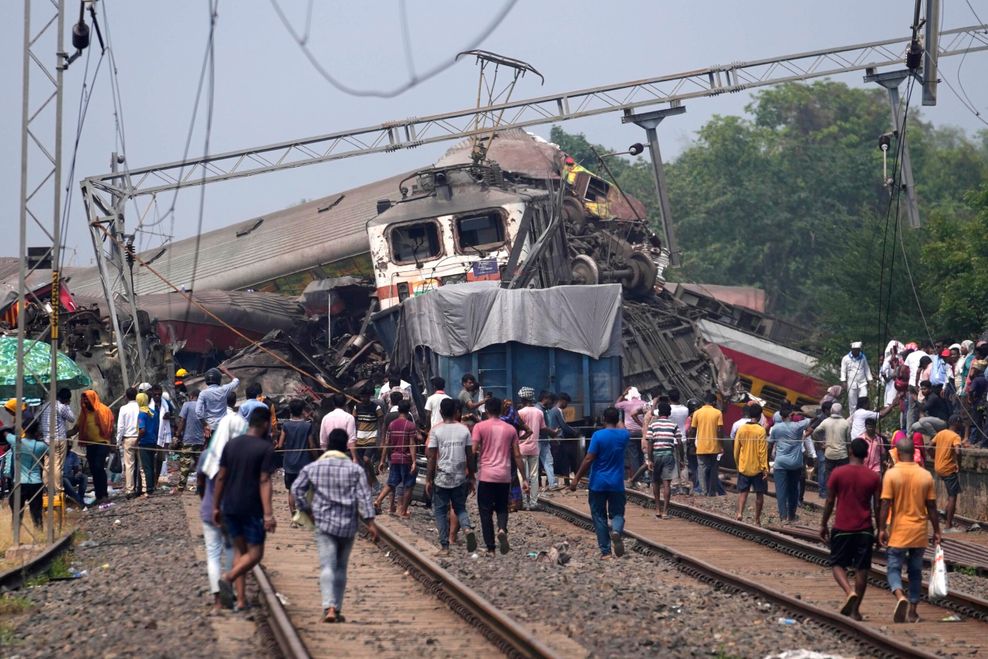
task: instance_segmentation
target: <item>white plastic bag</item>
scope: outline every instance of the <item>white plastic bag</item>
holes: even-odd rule
[[[946,597],[948,593],[947,572],[945,564],[943,551],[939,543],[935,548],[935,554],[933,562],[932,572],[929,584],[928,595],[930,599],[936,599]]]

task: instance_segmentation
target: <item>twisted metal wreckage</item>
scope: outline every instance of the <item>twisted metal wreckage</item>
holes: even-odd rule
[[[676,386],[687,397],[713,389],[735,399],[743,388],[769,397],[806,401],[817,392],[810,357],[774,342],[794,337],[793,327],[764,313],[764,297],[754,290],[665,283],[663,273],[669,259],[640,202],[574,162],[557,147],[520,130],[500,132],[477,163],[472,140],[452,148],[434,167],[341,193],[203,235],[200,240],[200,283],[221,278],[226,290],[163,291],[163,282],[182,282],[195,240],[181,241],[131,256],[146,381],[168,381],[179,365],[196,372],[218,363],[245,381],[258,381],[275,400],[339,390],[351,392],[384,379],[389,368],[408,371],[413,363],[395,363],[374,329],[395,316],[403,300],[455,282],[495,280],[510,288],[617,282],[623,286],[622,338],[624,383],[652,393]],[[66,308],[61,348],[91,373],[95,385],[112,400],[122,392],[117,348],[105,300],[97,294],[99,273],[92,268],[66,273],[72,305]],[[47,299],[43,285],[33,289],[25,310],[30,336],[45,332]],[[278,267],[263,257],[270,252],[288,254],[309,249],[323,250],[315,258],[322,265],[306,268],[304,258],[280,258]],[[139,363],[134,342],[126,344],[131,365]],[[316,247],[302,227],[329,242]],[[7,304],[4,322],[16,319],[16,309]],[[328,241],[333,227],[346,233]],[[738,359],[746,367],[739,380]]]

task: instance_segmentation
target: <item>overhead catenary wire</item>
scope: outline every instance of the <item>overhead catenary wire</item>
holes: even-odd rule
[[[209,154],[209,150],[212,127],[215,96],[215,30],[219,0],[210,0],[210,24],[207,42],[208,79],[206,126],[203,150],[203,158]],[[200,188],[198,215],[191,276],[188,287],[190,291],[194,291],[200,257],[200,250],[204,217],[205,195],[206,187],[204,182],[208,169],[204,166],[202,172],[203,183]],[[189,315],[191,311],[191,296],[185,310],[184,323],[187,327]]]
[[[508,0],[493,18],[466,47],[458,49],[452,56],[422,73],[417,75],[413,72],[407,81],[391,89],[377,89],[357,88],[343,82],[329,71],[308,47],[308,27],[303,35],[299,34],[292,25],[278,0],[270,0],[272,7],[281,23],[317,73],[329,84],[342,93],[358,97],[393,98],[446,71],[456,63],[456,53],[477,48],[499,27],[519,0]]]

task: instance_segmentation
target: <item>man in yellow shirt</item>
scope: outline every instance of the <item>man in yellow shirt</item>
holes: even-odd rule
[[[738,430],[735,436],[733,450],[738,472],[737,488],[738,492],[737,521],[742,520],[749,490],[753,490],[756,496],[755,509],[755,520],[757,525],[761,527],[761,517],[765,495],[767,491],[768,463],[768,447],[766,430],[759,424],[763,408],[757,403],[752,403],[744,408],[748,419]]]
[[[933,541],[935,545],[940,543],[941,537],[933,478],[926,470],[914,462],[914,446],[912,438],[904,437],[895,444],[900,461],[886,473],[883,483],[881,497],[881,510],[878,521],[880,543],[887,547],[887,579],[890,588],[897,598],[893,619],[897,624],[906,621],[915,622],[919,620],[916,608],[922,592],[922,572],[924,551],[928,544],[927,531],[928,521],[933,523]],[[909,584],[908,601],[904,594],[901,576],[903,561],[907,562]]]
[[[716,496],[718,492],[718,457],[723,450],[721,439],[723,424],[723,417],[721,411],[714,406],[718,400],[714,393],[708,393],[705,399],[705,404],[699,409],[695,411],[692,417],[690,432],[695,439],[700,485],[706,496]]]
[[[953,415],[950,419],[948,428],[937,433],[932,440],[931,448],[934,458],[934,466],[936,473],[942,480],[948,496],[948,500],[945,513],[945,533],[955,533],[960,531],[953,524],[958,495],[961,491],[957,448],[970,446],[960,438],[965,426],[963,417]]]

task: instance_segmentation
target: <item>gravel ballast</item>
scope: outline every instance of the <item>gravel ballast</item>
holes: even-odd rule
[[[725,496],[711,497],[699,496],[674,498],[675,501],[720,514],[732,519],[736,516],[737,495],[729,491]],[[951,571],[948,576],[949,586],[952,590],[983,599],[988,599],[988,578]],[[817,530],[822,516],[822,510],[811,506],[799,506],[797,526]],[[763,526],[780,526],[775,498],[766,496],[763,513]],[[749,495],[744,521],[750,523],[754,523],[754,497]],[[825,500],[819,498],[815,492],[807,492],[807,501],[822,504]],[[952,535],[955,539],[964,540],[968,533]],[[977,531],[972,534],[983,535],[984,531]],[[629,505],[638,505],[630,502]]]
[[[788,612],[752,596],[728,594],[683,574],[668,561],[631,552],[621,559],[600,562],[594,534],[545,513],[521,512],[510,516],[509,533],[512,550],[508,555],[487,556],[482,547],[476,559],[467,554],[463,543],[454,546],[449,556],[437,558],[444,567],[520,623],[566,635],[581,645],[592,656],[622,657],[639,656],[729,656],[762,657],[788,650],[808,649],[840,656],[866,656],[859,644],[846,641],[814,622],[790,622]],[[390,527],[419,540],[437,544],[437,535],[431,511],[416,505],[409,520],[387,519]],[[565,566],[540,561],[536,556],[565,541],[571,561]],[[471,498],[467,504],[480,537],[475,500]]]
[[[107,509],[88,512],[82,518],[73,549],[66,554],[63,563],[85,574],[79,578],[47,581],[12,594],[27,599],[31,606],[25,614],[17,617],[12,644],[3,648],[5,657],[140,657],[145,658],[242,656],[250,645],[219,643],[212,619],[206,617],[208,587],[204,563],[195,557],[195,543],[202,540],[192,536],[183,502],[176,496],[161,495],[126,502],[119,500]],[[268,651],[258,648],[262,656]]]

